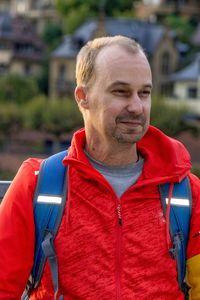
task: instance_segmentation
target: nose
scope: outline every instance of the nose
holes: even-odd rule
[[[140,115],[138,114],[141,114],[143,110],[143,106],[142,101],[137,93],[135,93],[127,100],[129,100],[127,106],[127,111],[130,112]]]

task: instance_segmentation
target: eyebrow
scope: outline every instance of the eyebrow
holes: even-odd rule
[[[131,85],[129,83],[121,81],[117,81],[113,82],[109,87],[108,85],[108,89],[115,88],[113,87],[118,86],[120,85],[126,87],[130,87]],[[144,88],[148,88],[152,89],[152,84],[150,83],[146,83],[148,84],[145,84],[141,87]]]

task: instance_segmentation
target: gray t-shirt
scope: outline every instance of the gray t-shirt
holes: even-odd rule
[[[144,163],[144,159],[140,159],[138,162],[129,164],[130,165],[122,166],[109,166],[105,165],[98,161],[94,160],[85,150],[85,153],[90,162],[93,166],[96,169],[104,176],[113,188],[119,198],[131,185],[132,185],[136,182],[140,175],[141,175]]]

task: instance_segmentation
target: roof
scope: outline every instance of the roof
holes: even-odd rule
[[[200,53],[198,53],[194,61],[186,67],[183,69],[175,73],[168,77],[172,81],[197,81],[200,76]]]
[[[52,56],[56,57],[60,57],[60,58],[64,57],[72,58],[76,56],[79,49],[78,50],[74,43],[72,37],[68,36],[66,36],[63,42],[57,49],[53,51]]]
[[[107,35],[111,36],[118,35],[122,35],[127,36],[134,39],[141,44],[147,55],[152,55],[156,47],[160,41],[166,31],[166,29],[161,25],[141,21],[132,19],[122,18],[105,18],[105,28]],[[93,33],[97,30],[98,26],[98,19],[92,19],[87,21],[76,30],[73,35],[67,37],[60,46],[53,52],[53,56],[60,57],[74,57],[82,46],[84,44],[89,40],[93,38]]]

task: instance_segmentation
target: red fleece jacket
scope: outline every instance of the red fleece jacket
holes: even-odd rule
[[[146,134],[137,146],[145,161],[143,171],[136,184],[130,187],[119,199],[106,179],[91,166],[82,149],[85,143],[85,131],[81,130],[75,133],[68,156],[64,159],[63,163],[69,166],[68,193],[68,199],[62,220],[55,242],[56,252],[58,257],[60,293],[67,300],[131,300],[135,299],[146,300],[183,300],[184,296],[178,287],[175,261],[169,256],[166,239],[166,224],[161,205],[159,194],[158,185],[165,182],[174,182],[179,181],[190,172],[190,157],[182,144],[168,137],[157,129],[151,126]],[[35,171],[38,171],[41,160],[29,159],[22,165],[0,207],[0,299],[5,300],[20,299],[30,273],[34,254],[34,228],[32,200],[37,178]],[[39,287],[33,292],[31,299],[38,299],[53,300],[53,289],[48,264],[47,264]],[[190,173],[195,211],[192,218],[191,227],[191,237],[200,227],[200,185],[198,180]],[[188,257],[200,254],[200,235],[195,241],[191,238],[189,242]],[[120,203],[123,225],[119,224],[117,208]]]

